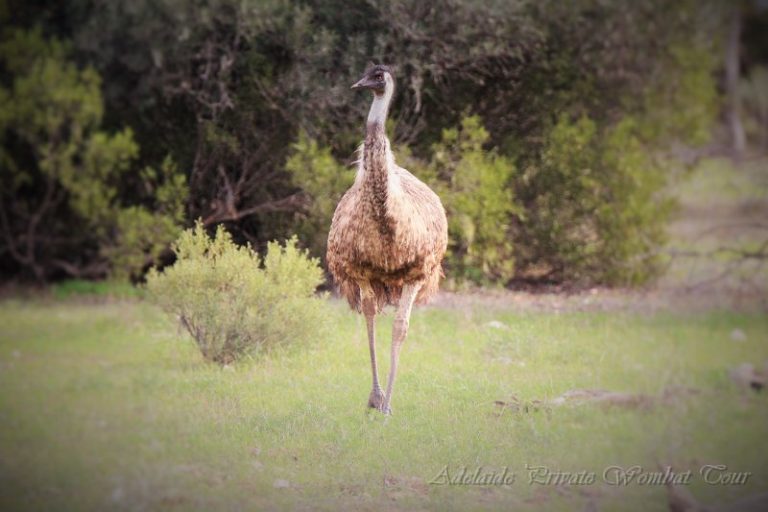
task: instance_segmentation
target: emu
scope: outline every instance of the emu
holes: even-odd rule
[[[447,245],[447,222],[444,208],[438,196],[426,185],[405,169],[396,165],[385,130],[385,123],[395,87],[392,70],[386,65],[374,65],[351,88],[372,90],[373,99],[367,119],[365,139],[360,148],[356,180],[337,205],[328,237],[327,263],[341,294],[346,298],[352,309],[363,314],[366,319],[373,383],[367,406],[387,415],[391,415],[391,402],[401,349],[407,334],[412,305],[424,303],[437,292],[442,274],[441,264]],[[392,337],[390,370],[385,394],[379,384],[375,342],[375,315],[386,305],[396,306]]]

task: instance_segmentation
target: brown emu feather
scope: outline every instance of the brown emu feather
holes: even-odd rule
[[[384,129],[387,110],[394,90],[394,82],[388,67],[375,65],[355,86],[374,90],[374,99],[368,119],[365,141],[361,146],[356,181],[341,199],[334,214],[328,240],[327,263],[340,291],[354,310],[364,313],[369,323],[369,337],[374,378],[374,395],[378,386],[372,323],[373,316],[387,304],[399,306],[393,337],[393,360],[396,367],[395,351],[405,338],[413,297],[401,303],[404,286],[415,291],[415,303],[423,303],[437,292],[442,273],[441,264],[447,245],[447,223],[444,209],[437,195],[426,185],[406,170],[396,165]],[[381,405],[372,397],[368,404],[388,414],[393,371],[385,401]],[[364,304],[366,297],[372,304]]]

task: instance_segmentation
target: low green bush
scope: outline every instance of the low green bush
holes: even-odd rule
[[[514,242],[510,228],[520,209],[514,195],[513,187],[516,171],[514,162],[499,153],[494,149],[487,151],[482,147],[489,142],[489,134],[478,116],[463,117],[460,127],[443,130],[441,141],[432,147],[432,156],[427,170],[415,169],[418,174],[427,179],[440,196],[448,214],[450,247],[445,261],[450,279],[457,282],[469,281],[478,284],[505,283],[513,277],[515,269]]]
[[[518,151],[512,157],[488,146],[490,137],[479,116],[465,116],[458,127],[443,130],[440,142],[432,145],[427,159],[415,156],[405,147],[396,148],[398,162],[430,185],[441,198],[449,220],[449,248],[444,262],[449,286],[505,284],[516,278],[527,281],[577,284],[640,285],[657,276],[660,270],[660,249],[666,241],[665,228],[675,204],[666,191],[667,162],[651,150],[643,138],[648,123],[630,116],[606,126],[587,116],[574,117],[563,114],[550,125],[531,152]],[[288,169],[296,176],[305,176],[297,181],[317,199],[302,231],[307,240],[325,241],[335,199],[346,184],[340,180],[348,178],[329,153],[302,135]],[[321,243],[308,243],[312,251],[319,255]]]
[[[744,120],[748,138],[756,144],[757,148],[763,151],[768,150],[768,66],[763,65],[754,67],[748,76],[741,80],[739,91],[744,105]]]
[[[194,228],[184,231],[174,245],[177,262],[162,271],[152,269],[148,275],[146,287],[151,300],[178,318],[194,339],[206,359],[225,365],[243,356],[274,347],[304,343],[325,329],[324,301],[315,296],[315,290],[324,278],[317,259],[310,258],[298,248],[295,236],[282,246],[276,242],[269,243],[266,256],[262,257],[249,246],[237,246],[223,226],[219,226],[214,237],[210,238],[199,221]]]
[[[666,178],[664,167],[642,143],[637,134],[637,124],[630,118],[602,130],[588,116],[574,120],[562,115],[547,135],[539,158],[529,160],[518,186],[518,191],[526,206],[517,246],[518,265],[530,272],[533,267],[541,275],[555,282],[598,283],[613,285],[639,285],[659,274],[659,251],[666,239],[665,228],[675,204],[665,192]]]
[[[327,235],[336,206],[343,195],[354,181],[355,171],[338,163],[333,157],[328,147],[322,147],[314,140],[309,138],[307,134],[302,132],[297,140],[292,146],[292,153],[286,163],[285,169],[291,176],[293,183],[302,189],[309,199],[309,204],[305,211],[296,214],[295,228],[303,246],[309,249],[311,253],[323,257],[326,251]]]

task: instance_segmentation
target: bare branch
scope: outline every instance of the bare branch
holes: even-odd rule
[[[277,212],[291,212],[301,208],[307,204],[306,196],[302,192],[298,192],[284,198],[265,202],[255,206],[238,210],[222,208],[219,201],[215,203],[214,211],[203,219],[203,224],[207,226],[221,222],[228,221],[236,221],[252,215]]]

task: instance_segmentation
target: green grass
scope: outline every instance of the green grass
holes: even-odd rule
[[[70,279],[51,285],[51,294],[58,299],[65,299],[77,297],[116,298],[121,299],[139,297],[142,293],[142,289],[131,285],[130,283],[121,281],[91,281],[79,279]]]
[[[600,510],[666,510],[665,489],[657,486],[608,486],[600,480],[604,467],[640,465],[653,471],[657,460],[695,471],[704,464],[727,464],[731,470],[753,472],[746,486],[708,486],[696,474],[689,489],[700,501],[722,503],[768,489],[768,459],[764,439],[768,422],[767,394],[740,390],[728,379],[729,368],[747,361],[759,365],[768,360],[768,320],[765,316],[715,312],[704,315],[578,312],[568,313],[523,313],[503,309],[418,309],[414,314],[393,402],[394,416],[386,420],[363,410],[371,387],[364,322],[337,302],[329,303],[328,312],[337,327],[335,334],[310,346],[222,368],[203,362],[190,339],[156,309],[142,302],[27,301],[5,300],[0,307],[0,510],[245,509],[395,510],[416,508],[438,510],[508,509],[581,510],[591,499]],[[658,395],[674,387],[695,388],[698,393],[681,395],[652,409],[604,408],[593,404],[531,407],[526,411],[499,410],[493,401],[517,398],[524,403],[551,399],[568,390],[590,388]],[[440,486],[427,484],[446,466],[454,473],[462,467],[509,468],[518,478],[510,487]],[[595,471],[599,479],[593,486],[529,486],[526,464],[564,471]],[[380,320],[379,345],[386,371],[391,319],[391,314]],[[733,341],[729,334],[738,327],[746,334],[746,341]],[[288,489],[274,486],[277,480],[289,481]]]

